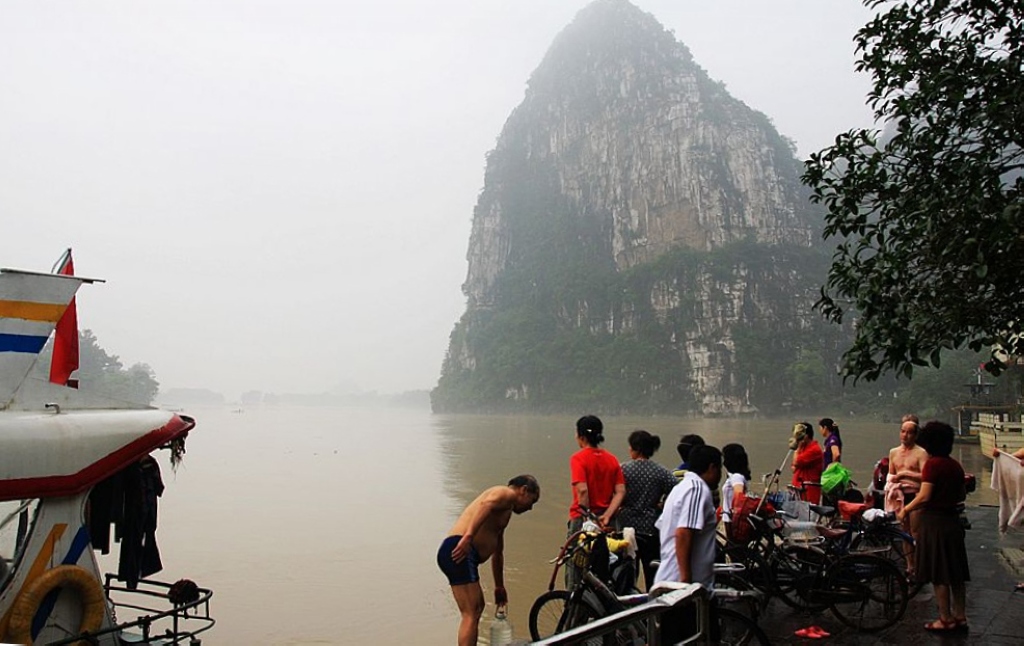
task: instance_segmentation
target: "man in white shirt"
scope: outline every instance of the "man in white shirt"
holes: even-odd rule
[[[671,491],[666,499],[661,516],[656,523],[661,539],[661,562],[655,578],[655,583],[663,581],[697,582],[712,590],[714,584],[714,569],[717,519],[711,493],[720,483],[722,471],[722,453],[715,447],[705,445],[696,447],[690,453],[689,470],[683,480]]]
[[[661,546],[661,561],[655,577],[655,584],[664,581],[699,583],[710,590],[714,588],[714,571],[717,519],[711,493],[718,487],[722,473],[722,455],[718,448],[706,445],[694,447],[689,456],[689,470],[683,480],[673,488],[666,499],[662,513],[656,524],[660,534]],[[676,643],[696,632],[695,608],[691,606],[665,615],[662,621],[662,643]]]

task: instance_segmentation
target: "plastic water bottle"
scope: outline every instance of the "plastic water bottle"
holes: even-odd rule
[[[507,610],[504,606],[498,608],[490,627],[490,646],[507,646],[512,643],[513,633],[511,624],[507,617]]]

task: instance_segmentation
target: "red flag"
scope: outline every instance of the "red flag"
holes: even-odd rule
[[[74,296],[56,325],[50,373],[50,382],[68,386],[77,387],[77,383],[71,384],[70,375],[79,368],[79,341],[76,302]],[[65,275],[74,275],[74,268],[70,247],[62,257],[53,273]]]

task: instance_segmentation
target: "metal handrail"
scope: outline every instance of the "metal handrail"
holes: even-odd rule
[[[709,592],[699,584],[670,584],[671,590],[658,596],[651,598],[648,602],[599,619],[574,629],[532,643],[536,646],[567,646],[582,643],[592,638],[601,636],[633,623],[643,622],[647,623],[647,646],[661,646],[660,633],[655,620],[667,612],[683,605],[693,603],[697,605],[698,633],[684,642],[684,644],[710,644],[709,617]]]
[[[153,639],[168,640],[160,643],[175,644],[196,644],[200,643],[196,636],[212,628],[217,621],[210,616],[209,603],[213,593],[210,589],[198,588],[198,596],[195,600],[180,604],[175,604],[167,597],[172,584],[150,579],[139,579],[138,585],[152,586],[163,590],[154,590],[115,584],[116,575],[106,574],[104,588],[110,604],[115,610],[119,608],[149,613],[130,621],[122,622],[105,629],[76,635],[58,641],[50,642],[46,646],[60,646],[78,643],[83,640],[96,643],[95,638],[112,633],[120,633],[127,629],[138,628],[142,629],[142,636],[147,644]],[[172,604],[171,608],[164,610],[145,605],[116,601],[110,596],[111,592],[163,600]],[[169,619],[172,627],[159,634],[152,634],[151,629],[154,623],[164,619]],[[203,622],[196,628],[185,629],[178,622],[188,620]]]

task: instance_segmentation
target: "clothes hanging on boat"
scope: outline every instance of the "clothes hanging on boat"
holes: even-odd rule
[[[93,548],[99,550],[104,555],[110,552],[111,523],[120,523],[123,517],[123,480],[120,472],[105,479],[93,487],[89,497],[88,527]]]
[[[164,490],[158,464],[152,457],[148,456],[136,464],[124,471],[125,485],[125,516],[122,524],[121,549],[118,571],[118,578],[126,583],[128,589],[135,589],[139,579],[158,572],[163,568],[156,540],[157,516],[157,500]]]
[[[1007,453],[1001,453],[993,459],[991,488],[998,493],[1000,503],[999,507],[998,524],[1000,533],[1004,533],[1011,527],[1017,528],[1024,524],[1024,467],[1020,465],[1020,460]]]
[[[110,525],[114,526],[114,537],[121,545],[117,577],[131,589],[136,588],[139,579],[161,571],[162,564],[156,539],[158,500],[164,489],[158,463],[152,457],[148,456],[97,485],[90,494],[90,506],[89,529],[93,547],[105,555],[110,551]]]

